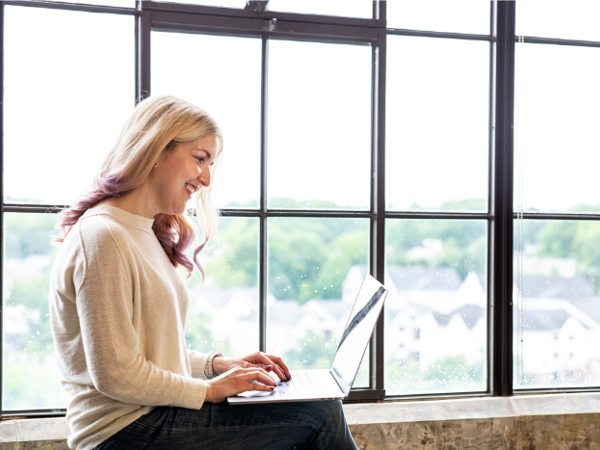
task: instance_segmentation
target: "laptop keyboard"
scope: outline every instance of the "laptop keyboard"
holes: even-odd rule
[[[313,395],[317,395],[325,390],[324,389],[317,373],[305,372],[295,372],[294,376],[291,380],[279,383],[277,389],[280,396]],[[326,376],[330,376],[328,373]]]

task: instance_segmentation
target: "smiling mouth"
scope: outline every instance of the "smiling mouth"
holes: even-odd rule
[[[197,187],[191,184],[187,183],[185,183],[185,187],[188,191],[190,194],[190,196],[199,190],[199,187]]]

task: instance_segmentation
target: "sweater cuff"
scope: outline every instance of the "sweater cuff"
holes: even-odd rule
[[[208,354],[204,354],[196,351],[190,351],[189,355],[191,367],[192,378],[199,379],[207,380],[205,373],[205,368],[207,360],[209,356]]]
[[[174,406],[183,408],[199,410],[202,406],[205,400],[207,387],[204,381],[191,379],[188,378],[185,383],[182,394]]]

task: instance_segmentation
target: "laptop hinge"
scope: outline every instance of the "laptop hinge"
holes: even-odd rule
[[[342,393],[346,394],[347,391],[351,389],[351,386],[347,386],[345,389],[345,384],[342,380],[336,373],[333,369],[334,368],[330,368],[329,371],[330,374],[338,385]]]

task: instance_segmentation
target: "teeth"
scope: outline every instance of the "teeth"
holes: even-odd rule
[[[191,185],[186,183],[185,185],[186,189],[191,193],[189,194],[193,194],[196,190],[196,188],[195,187]]]

